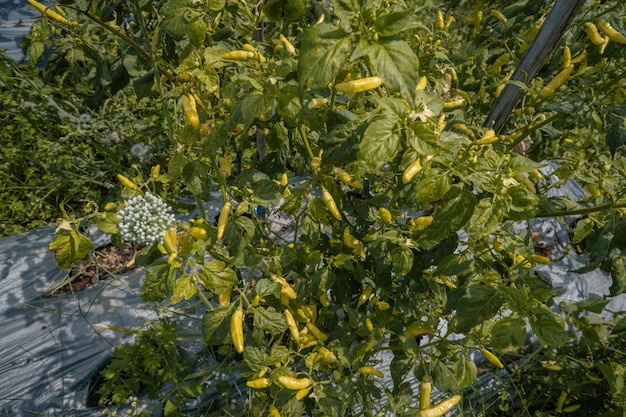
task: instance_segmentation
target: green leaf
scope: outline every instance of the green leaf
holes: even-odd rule
[[[153,72],[149,72],[144,75],[133,82],[133,88],[138,100],[151,97],[156,93],[153,91],[154,81],[154,76]]]
[[[206,200],[210,197],[210,193],[209,182],[205,176],[209,170],[209,166],[204,162],[197,160],[188,161],[183,170],[182,176],[185,183],[189,189],[195,196],[200,197]]]
[[[510,168],[513,173],[522,172],[528,172],[534,170],[538,170],[545,165],[534,161],[521,155],[513,153],[510,158],[506,166],[506,167]]]
[[[520,318],[505,317],[497,321],[492,328],[490,342],[491,346],[497,351],[504,351],[518,349],[526,342],[527,334],[524,320]]]
[[[543,304],[534,305],[530,313],[529,320],[532,329],[538,338],[541,344],[544,345],[559,347],[568,342],[570,338],[564,327],[564,323],[562,319]]]
[[[189,300],[198,292],[198,288],[196,284],[196,280],[193,274],[184,274],[176,280],[173,293],[171,297],[171,303],[177,303],[185,299]]]
[[[171,295],[173,291],[176,271],[170,268],[170,266],[165,259],[158,259],[146,269],[146,275],[143,281],[140,293],[141,299],[147,302],[154,301],[159,302]]]
[[[406,379],[407,374],[408,374],[413,366],[413,358],[409,358],[403,355],[395,354],[393,357],[389,366],[392,380],[395,387],[400,386]]]
[[[280,293],[282,286],[278,283],[274,282],[267,279],[261,279],[256,282],[255,288],[255,293],[259,295],[261,299],[270,296],[275,296],[277,299],[280,295]]]
[[[623,317],[617,321],[614,326],[611,332],[612,335],[617,336],[624,340],[626,340],[626,317]]]
[[[578,308],[587,311],[592,312],[597,314],[601,314],[603,312],[604,308],[610,301],[603,297],[593,297],[588,299],[582,300],[577,303]]]
[[[500,200],[482,199],[478,204],[469,222],[468,232],[473,238],[478,239],[482,237],[487,236],[499,230],[505,215],[505,210],[503,205]]]
[[[93,244],[89,238],[79,233],[76,227],[73,227],[69,230],[64,230],[55,236],[48,246],[49,250],[55,252],[55,258],[58,264],[62,268],[70,268],[71,264],[83,258],[92,251],[94,248]]]
[[[187,159],[182,153],[178,153],[172,156],[168,164],[168,174],[174,182],[178,178],[182,175],[184,169],[187,164]]]
[[[507,211],[509,217],[514,220],[522,220],[530,218],[538,211],[539,201],[538,197],[522,185],[508,187],[506,195]]]
[[[297,19],[302,15],[306,6],[307,2],[306,0],[268,0],[263,7],[263,11],[269,20],[276,22],[284,20],[288,23]]]
[[[182,39],[187,33],[187,28],[189,21],[189,16],[196,14],[187,7],[188,0],[170,0],[172,1],[165,2],[161,12],[165,17],[163,21],[163,28],[174,38],[178,40]]]
[[[203,265],[201,273],[198,277],[198,279],[206,289],[216,294],[220,294],[239,283],[238,277],[235,271],[230,268],[226,267],[224,262],[219,260],[212,260],[207,262]]]
[[[342,26],[348,31],[351,25],[356,24],[354,21],[358,14],[360,7],[360,2],[356,0],[332,0],[333,10],[334,12],[339,18],[343,24]]]
[[[383,78],[384,85],[393,92],[398,92],[405,98],[409,98],[414,96],[419,74],[419,64],[417,56],[411,47],[405,41],[397,40],[383,41],[374,44],[370,44],[367,53],[375,75]]]
[[[283,333],[288,327],[285,319],[283,315],[275,310],[272,306],[267,308],[255,308],[253,312],[254,314],[254,328],[264,331],[272,335],[277,335]]]
[[[400,138],[395,121],[385,117],[376,119],[366,128],[359,146],[358,156],[360,160],[366,163],[370,170],[376,170],[384,164],[392,160],[398,151],[400,144]]]
[[[395,274],[399,276],[403,276],[407,274],[411,269],[413,264],[414,256],[412,250],[406,247],[397,247],[391,250],[391,256],[392,262]]]
[[[204,17],[205,16],[197,16],[189,22],[187,29],[189,41],[191,45],[198,47],[203,44],[207,34],[208,30],[208,25]]]
[[[448,151],[439,140],[439,136],[434,131],[431,124],[419,121],[415,121],[411,126],[413,133],[409,138],[409,142],[412,148],[416,150],[421,155],[436,155]]]
[[[444,197],[452,187],[452,182],[451,177],[447,172],[439,173],[438,170],[433,169],[428,172],[424,172],[424,175],[421,180],[417,183],[415,188],[417,188],[415,198],[417,205],[419,206],[437,201]]]
[[[245,363],[249,367],[251,372],[258,372],[264,369],[272,364],[269,356],[264,349],[252,346],[246,348],[243,354]]]
[[[607,119],[608,129],[605,140],[608,147],[613,157],[619,149],[626,145],[626,105],[615,105],[613,111],[607,114]]]
[[[437,359],[433,359],[432,364],[432,371],[433,385],[439,390],[443,392],[454,390],[458,387],[459,381],[454,368],[454,363],[445,363]]]
[[[230,319],[234,309],[235,304],[234,303],[216,308],[206,311],[202,319],[202,333],[206,343],[212,345],[221,345],[230,341]]]
[[[311,290],[314,296],[318,297],[324,292],[331,288],[336,279],[336,276],[330,267],[324,267],[317,270],[311,277]]]
[[[470,192],[458,186],[453,186],[446,197],[447,201],[437,208],[433,216],[434,218],[433,223],[427,228],[422,236],[423,240],[419,242],[421,247],[427,248],[444,240],[450,234],[456,235],[457,231],[463,228],[470,219],[477,203],[476,197]]]
[[[451,254],[438,261],[437,264],[436,274],[442,276],[446,276],[467,275],[472,273],[475,269],[474,260],[469,254],[463,255],[455,254]]]
[[[298,77],[302,85],[308,88],[326,88],[329,83],[333,82],[341,67],[345,64],[349,57],[351,41],[349,36],[344,32],[335,28],[335,26],[325,23],[312,26],[306,33],[301,43],[300,58],[298,62]]]
[[[470,286],[464,289],[463,294],[454,305],[449,307],[456,308],[456,315],[454,325],[455,332],[460,333],[467,333],[475,326],[493,317],[500,309],[502,305],[502,300],[497,290],[493,287],[479,284]]]
[[[514,312],[521,314],[525,314],[527,306],[529,302],[528,288],[523,287],[519,288],[515,287],[510,287],[499,287],[498,290],[503,296],[507,302],[507,306]]]
[[[458,384],[456,389],[461,389],[469,387],[476,382],[478,371],[476,364],[474,361],[467,358],[462,355],[460,355],[459,359],[456,364],[456,371]]]
[[[274,100],[271,96],[261,93],[252,93],[244,96],[241,106],[241,110],[244,120],[244,124],[249,125],[257,118],[268,114],[272,108]]]
[[[209,10],[216,11],[222,11],[224,8],[226,4],[226,0],[208,0],[208,2],[206,1],[202,4],[206,4]]]
[[[105,233],[114,234],[119,233],[119,229],[118,226],[119,222],[116,213],[107,212],[99,216],[93,217],[93,222],[99,229]]]
[[[374,25],[374,28],[379,35],[383,37],[395,35],[403,31],[414,28],[419,26],[419,23],[416,18],[414,10],[404,10],[402,11],[392,12],[378,17]]]
[[[604,226],[590,234],[587,240],[586,247],[586,251],[589,255],[585,266],[572,272],[581,273],[586,273],[594,270],[599,267],[602,262],[606,259],[610,251],[615,231],[615,221],[613,216],[609,216],[608,220]]]
[[[593,223],[592,219],[588,218],[583,218],[576,222],[572,239],[572,242],[576,244],[579,243],[591,234],[593,230]]]

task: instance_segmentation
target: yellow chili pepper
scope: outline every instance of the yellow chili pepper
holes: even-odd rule
[[[586,22],[583,26],[584,30],[586,33],[590,41],[594,44],[600,46],[602,45],[606,42],[604,38],[600,35],[596,26],[596,25],[590,22]]]
[[[271,417],[281,417],[281,415],[279,411],[276,406],[272,404],[271,406],[270,404],[270,411]]]
[[[539,255],[535,254],[531,254],[529,258],[532,262],[536,263],[545,264],[551,264],[551,263],[550,259],[544,256]]]
[[[232,207],[231,201],[226,201],[221,209],[220,214],[218,218],[217,229],[217,238],[222,240],[230,214]]]
[[[426,76],[422,76],[419,80],[416,86],[416,90],[423,90],[425,89],[427,85],[427,81],[428,81]]]
[[[319,297],[320,302],[322,305],[322,306],[326,307],[330,306],[330,302],[331,303],[327,293],[326,292],[322,292]]]
[[[338,220],[342,220],[342,218],[341,214],[333,197],[330,193],[329,191],[322,187],[322,198],[328,209],[331,215]]]
[[[415,226],[422,227],[428,226],[433,223],[434,219],[433,216],[421,216],[419,217],[418,217],[413,220]]]
[[[326,341],[329,337],[317,327],[313,322],[310,321],[306,323],[306,326],[312,335],[317,339],[321,341]]]
[[[380,378],[384,378],[384,374],[379,370],[371,366],[363,366],[357,369],[358,372],[365,375],[372,375],[376,376]]]
[[[357,309],[368,301],[371,295],[373,288],[369,285],[365,287],[363,291],[360,295],[357,302]]]
[[[196,102],[194,96],[190,94],[181,96],[183,108],[184,117],[187,124],[190,125],[196,129],[200,128],[200,122],[198,114],[196,107]]]
[[[357,93],[367,91],[379,87],[382,83],[382,79],[377,76],[372,77],[368,77],[350,81],[342,83],[335,85],[335,89],[340,92],[345,93]]]
[[[297,341],[300,339],[300,333],[295,320],[292,313],[287,309],[285,309],[284,312],[284,316],[293,339]]]
[[[308,394],[310,390],[310,388],[305,388],[298,390],[295,396],[296,401],[300,401],[305,398]]]
[[[461,399],[461,395],[454,395],[446,399],[435,405],[419,411],[416,417],[439,417],[443,415],[454,407]]]
[[[229,289],[219,294],[218,295],[218,303],[220,306],[224,306],[230,303],[232,290],[231,286]]]
[[[255,56],[254,52],[243,50],[235,50],[226,53],[222,55],[222,59],[227,60],[241,61],[253,59]]]
[[[205,238],[207,233],[206,230],[200,227],[193,227],[190,229],[190,233],[192,237],[199,240]]]
[[[408,166],[404,171],[402,175],[402,183],[405,184],[409,183],[422,169],[421,163],[419,158],[418,158]]]
[[[427,409],[430,405],[430,397],[432,389],[432,382],[429,377],[425,377],[420,383],[419,390],[420,390],[419,397],[418,409],[423,410]]]
[[[437,27],[441,30],[443,30],[445,27],[445,22],[443,12],[440,10],[438,10],[437,13]]]
[[[507,22],[507,19],[505,15],[500,11],[495,9],[491,9],[490,11],[490,15],[496,18],[504,24],[508,23]]]
[[[52,10],[44,5],[34,0],[28,0],[28,2],[40,12],[45,14],[49,18],[54,21],[67,25],[69,23],[67,19]]]
[[[243,353],[244,349],[243,321],[243,311],[240,306],[231,317],[231,324],[230,328],[231,338],[233,342],[235,349],[238,353]]]
[[[307,378],[298,378],[282,375],[278,377],[278,381],[286,388],[292,390],[300,390],[309,387],[312,383],[311,379]]]
[[[473,144],[478,145],[484,145],[493,143],[499,140],[499,136],[496,135],[494,130],[492,129],[487,129],[481,138],[473,142]]]
[[[539,95],[544,98],[550,96],[557,89],[564,84],[567,79],[572,71],[575,65],[571,64],[562,70],[550,81],[539,91]]]
[[[295,56],[296,54],[296,50],[294,46],[283,34],[279,34],[279,39],[284,45],[290,55]]]
[[[444,102],[443,106],[445,110],[450,110],[458,108],[464,105],[465,100],[460,97],[452,100],[444,101]]]
[[[499,368],[504,368],[504,366],[498,357],[487,349],[483,348],[484,349],[480,349],[480,351],[485,357],[488,361],[494,365]]]
[[[494,62],[491,67],[492,71],[495,72],[500,72],[502,67],[503,66],[507,64],[511,61],[512,57],[510,53],[506,52],[498,57]]]
[[[256,389],[263,389],[269,387],[271,384],[271,380],[268,378],[264,377],[260,377],[252,380],[247,381],[246,384],[248,387]]]
[[[366,327],[370,333],[373,332],[374,328],[373,324],[370,318],[366,318],[365,322],[366,326]]]
[[[123,186],[127,188],[132,190],[139,191],[140,189],[135,183],[123,175],[121,174],[117,174],[117,178]]]
[[[392,216],[391,212],[387,209],[383,207],[380,207],[379,210],[380,215],[382,220],[384,224],[389,224],[392,220]]]
[[[107,202],[104,207],[104,211],[110,211],[114,210],[117,206],[116,203],[112,202]]]
[[[599,19],[597,25],[597,27],[605,33],[609,39],[621,44],[626,44],[626,36],[612,27],[612,25],[603,19]]]
[[[362,182],[355,179],[354,177],[344,170],[338,167],[334,167],[333,171],[339,180],[345,184],[350,186],[354,188],[363,188],[363,186]]]
[[[562,63],[563,68],[567,68],[572,63],[571,56],[571,51],[569,47],[569,46],[566,45],[563,50],[563,65]]]

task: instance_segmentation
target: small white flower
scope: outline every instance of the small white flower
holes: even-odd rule
[[[121,233],[122,239],[139,243],[162,243],[167,229],[175,220],[171,207],[157,197],[147,192],[144,196],[137,196],[129,200],[126,206],[118,212],[119,228]]]
[[[424,107],[422,110],[418,111],[413,111],[409,114],[409,118],[412,120],[419,119],[423,122],[426,122],[426,120],[434,115],[434,114],[428,107]]]
[[[145,143],[141,142],[140,142],[133,145],[130,150],[131,154],[136,157],[140,157],[144,156],[148,153],[150,149]]]
[[[85,123],[89,123],[91,119],[91,117],[90,115],[86,113],[83,113],[79,115],[79,118],[80,122]]]
[[[119,143],[120,141],[120,137],[118,133],[114,131],[112,132],[110,132],[105,138],[105,142],[109,143],[113,142],[114,143]]]

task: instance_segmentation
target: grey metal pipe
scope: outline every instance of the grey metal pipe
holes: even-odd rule
[[[547,59],[551,55],[563,34],[585,2],[585,0],[556,0],[540,29],[523,56],[510,79],[528,84],[537,74]],[[483,126],[493,128],[497,134],[501,131],[506,121],[523,93],[521,88],[512,84],[507,84],[496,100]]]

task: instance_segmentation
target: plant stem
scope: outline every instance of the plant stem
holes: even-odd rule
[[[299,125],[298,128],[299,133],[303,140],[306,149],[308,154],[311,159],[315,158],[313,151],[307,136],[303,125]]]
[[[201,289],[198,289],[197,295],[205,306],[206,306],[208,310],[212,310],[214,308],[205,295],[202,291]]]
[[[578,209],[570,210],[566,210],[550,212],[541,212],[534,215],[533,218],[538,218],[557,217],[573,215],[581,215],[588,214],[608,209],[615,208],[621,208],[626,207],[626,200],[618,200],[620,201],[603,203],[588,207]]]
[[[88,12],[84,11],[84,15],[105,29],[122,39],[126,42],[135,50],[140,54],[142,58],[148,62],[152,62],[150,55],[134,40],[130,37],[120,30],[113,27],[105,23],[96,17],[92,15]],[[174,81],[176,78],[171,72],[157,64],[160,72],[164,74],[170,81]]]

